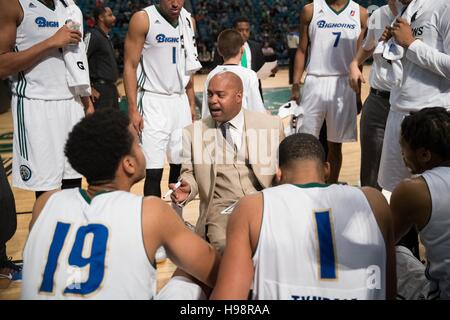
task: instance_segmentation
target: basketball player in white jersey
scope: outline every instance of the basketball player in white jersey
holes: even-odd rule
[[[208,75],[204,85],[202,105],[202,118],[207,118],[210,114],[208,104],[208,85],[211,78],[218,73],[230,71],[236,74],[241,78],[243,85],[243,94],[242,107],[251,111],[266,112],[259,90],[259,84],[256,72],[251,69],[242,67],[240,64],[243,52],[244,52],[244,42],[240,33],[234,29],[226,29],[219,34],[217,42],[218,53],[223,57],[224,63],[215,67]]]
[[[209,286],[214,286],[219,256],[213,248],[187,228],[169,205],[158,198],[137,196],[129,192],[131,187],[145,176],[145,158],[139,143],[138,135],[126,114],[111,109],[98,111],[88,116],[75,126],[69,137],[65,151],[72,166],[86,177],[88,184],[87,190],[78,188],[46,193],[37,200],[33,210],[29,237],[25,246],[23,256],[24,262],[22,292],[22,299],[152,299],[156,292],[155,252],[158,247],[165,246],[169,256],[175,264]]]
[[[141,133],[144,153],[147,160],[146,177],[144,187],[144,195],[162,196],[160,186],[166,154],[170,165],[169,183],[177,182],[181,167],[179,156],[181,149],[181,134],[182,128],[190,124],[195,117],[195,96],[193,84],[193,77],[186,75],[183,69],[185,64],[184,59],[179,59],[182,53],[180,34],[181,23],[188,23],[193,33],[194,21],[183,7],[184,0],[161,0],[159,5],[152,5],[134,14],[131,19],[125,42],[124,73],[124,83],[128,101],[128,109],[131,120],[136,129]],[[188,21],[181,21],[182,10],[189,16]]]
[[[35,191],[37,197],[45,191],[81,185],[81,175],[72,169],[64,156],[64,144],[68,134],[74,125],[84,116],[84,112],[93,112],[93,106],[88,96],[79,98],[69,86],[66,77],[66,66],[64,61],[62,48],[81,42],[81,33],[77,30],[71,30],[57,20],[63,13],[65,2],[60,0],[44,0],[40,1],[22,0],[0,0],[0,21],[2,21],[2,35],[0,39],[0,78],[12,77],[12,108],[14,128],[13,151],[13,185],[20,188]]]
[[[426,107],[441,107],[450,108],[450,2],[446,0],[429,1],[425,0],[399,0],[403,4],[408,6],[389,32],[394,38],[396,43],[405,49],[405,54],[401,60],[402,70],[398,83],[392,87],[390,100],[391,106],[387,121],[379,172],[378,182],[383,189],[392,191],[400,181],[411,176],[402,159],[399,145],[400,135],[400,125],[406,114],[420,110]]]
[[[310,133],[318,137],[324,120],[326,119],[328,147],[328,160],[331,166],[329,181],[331,183],[337,182],[342,164],[342,143],[355,141],[357,137],[356,121],[357,111],[357,98],[347,82],[348,68],[362,42],[366,28],[368,15],[367,10],[351,0],[314,0],[313,3],[305,5],[300,15],[300,41],[295,60],[294,78],[291,100],[296,100],[304,110],[304,119],[298,132]],[[299,87],[302,74],[306,69],[307,73],[303,89],[303,94],[299,102]],[[307,68],[305,58],[308,50],[310,50]]]
[[[430,298],[450,299],[450,165],[450,112],[442,108],[425,108],[412,115],[406,117],[401,124],[401,148],[404,161],[412,174],[419,175],[410,179],[403,180],[393,191],[390,204],[392,211],[396,239],[400,239],[411,227],[417,227],[421,241],[425,248],[427,267],[423,266],[418,260],[411,256],[412,261],[401,265],[410,266],[419,265],[418,272],[422,275],[411,275],[411,270],[403,269],[403,273],[398,272],[399,288],[398,294],[405,298],[410,298],[414,292],[411,288],[417,288],[422,294],[422,298]],[[430,282],[428,292],[423,292],[424,282]],[[425,281],[419,282],[420,276]],[[410,279],[416,280],[412,283]]]
[[[334,299],[382,299],[395,297],[395,262],[392,223],[388,204],[380,192],[370,187],[359,188],[345,185],[325,185],[330,166],[325,160],[323,148],[317,138],[309,134],[299,133],[287,137],[281,143],[279,149],[279,170],[276,176],[281,185],[243,198],[233,212],[228,224],[226,245],[215,288],[212,294],[213,299],[246,299],[251,289],[253,299],[311,300]]]

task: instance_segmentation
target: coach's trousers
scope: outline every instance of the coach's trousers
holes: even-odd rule
[[[16,231],[17,223],[15,203],[14,197],[9,183],[7,179],[1,156],[0,157],[0,163],[1,161],[0,170],[0,264],[7,259],[6,250],[6,242],[12,238]]]

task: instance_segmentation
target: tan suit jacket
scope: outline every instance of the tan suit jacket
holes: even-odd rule
[[[216,148],[218,144],[216,123],[210,116],[204,119],[199,120],[184,129],[183,134],[183,157],[181,173],[181,178],[190,184],[191,192],[186,202],[192,201],[198,193],[200,198],[200,213],[196,228],[198,234],[205,238],[205,225],[214,194],[217,171],[216,167],[217,155]],[[271,187],[277,167],[277,155],[279,143],[284,139],[284,130],[281,118],[263,113],[244,110],[244,137],[248,151],[249,163],[258,181],[263,188]]]

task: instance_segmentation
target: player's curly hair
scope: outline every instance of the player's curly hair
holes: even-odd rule
[[[88,183],[93,185],[112,181],[113,180],[120,161],[125,156],[131,153],[133,137],[128,128],[130,121],[126,114],[116,109],[109,108],[105,108],[88,115],[75,125],[67,140],[65,148],[65,154],[69,161],[72,167],[86,178]]]
[[[280,143],[279,150],[279,167],[284,168],[290,166],[293,161],[302,160],[316,160],[321,163],[323,163],[326,161],[325,157],[325,153],[323,147],[318,139],[314,136],[310,134],[302,133],[299,133],[288,136]]]
[[[450,160],[450,110],[440,107],[434,107],[432,108],[425,108],[417,112],[405,117],[401,125],[401,136],[414,151],[422,147],[436,154],[443,160]]]

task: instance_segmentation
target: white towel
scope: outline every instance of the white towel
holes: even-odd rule
[[[78,96],[90,96],[91,92],[90,83],[88,62],[87,59],[85,43],[82,41],[75,45],[68,45],[63,48],[63,57],[66,68],[66,77],[69,87],[73,89],[74,94]],[[83,35],[83,16],[81,11],[77,5],[71,0],[60,0],[56,2],[56,12],[60,12],[58,18],[60,25],[68,24],[78,28]]]
[[[178,64],[179,74],[182,75],[189,75],[193,74],[197,71],[202,68],[202,66],[198,58],[198,54],[196,45],[195,40],[195,33],[192,25],[191,16],[189,12],[182,7],[178,20],[179,24],[180,38],[180,50],[178,50],[180,59],[179,58],[180,63]]]
[[[391,79],[394,85],[398,86],[402,86],[403,74],[403,66],[401,60],[405,54],[405,49],[401,46],[396,43],[393,37],[384,43],[380,42],[374,51],[374,55],[382,53],[383,57],[387,60],[390,60],[392,63],[392,70]],[[408,7],[395,18],[391,25],[392,27],[399,17],[401,17],[407,21],[407,23],[411,24],[412,15],[416,15],[416,20],[419,14],[419,10],[422,6],[426,0],[413,0],[408,6]]]

